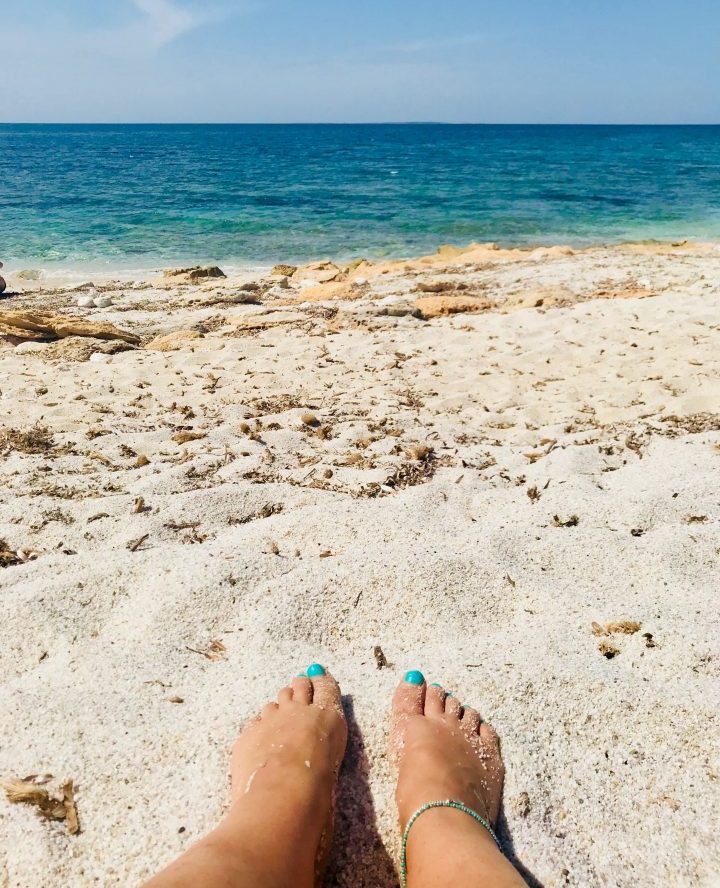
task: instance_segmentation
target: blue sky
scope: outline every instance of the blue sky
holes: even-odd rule
[[[401,0],[169,0],[2,0],[0,38],[0,121],[223,122],[361,121],[574,122],[720,123],[720,0]]]

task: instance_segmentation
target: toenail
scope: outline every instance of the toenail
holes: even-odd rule
[[[454,696],[453,692],[449,691],[447,691],[446,694],[447,697],[454,697]]]
[[[405,676],[404,681],[409,684],[418,686],[424,684],[425,680],[424,676],[420,671],[416,670],[409,670]]]
[[[305,672],[301,672],[297,674],[296,677],[307,677]]]
[[[321,664],[314,663],[309,666],[306,673],[308,678],[324,676],[326,672],[325,668]]]
[[[437,688],[441,688],[442,686],[438,683],[433,683],[429,686]]]

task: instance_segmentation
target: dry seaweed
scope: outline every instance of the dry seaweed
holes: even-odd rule
[[[559,515],[554,515],[553,520],[553,526],[558,527],[574,527],[578,525],[580,520],[578,516],[573,514],[568,518],[564,520],[560,519]]]
[[[12,451],[35,455],[39,454],[48,455],[55,447],[54,437],[46,427],[36,426],[27,430],[20,430],[7,428],[0,430],[0,455],[5,455]]]
[[[243,525],[255,520],[268,518],[273,515],[281,513],[284,507],[282,503],[266,503],[259,511],[250,515],[239,518],[231,516],[228,519],[228,524],[231,526]]]
[[[2,786],[9,801],[14,804],[25,804],[34,805],[38,810],[38,814],[45,819],[56,821],[64,821],[69,834],[76,835],[80,830],[74,795],[74,787],[72,779],[67,781],[62,785],[62,798],[58,799],[52,796],[46,787],[36,782],[34,778],[8,780],[3,782]]]
[[[610,622],[604,625],[598,623],[593,620],[592,627],[592,633],[596,636],[607,636],[615,634],[626,634],[631,635],[636,633],[641,629],[642,625],[640,622],[631,620],[621,620],[623,621]]]
[[[194,648],[186,645],[186,649],[190,651],[201,655],[211,661],[218,661],[226,658],[226,647],[220,640],[212,640],[211,641],[206,649]]]

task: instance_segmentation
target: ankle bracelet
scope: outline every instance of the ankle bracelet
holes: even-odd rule
[[[450,808],[461,811],[468,815],[481,825],[491,835],[497,846],[501,850],[501,845],[489,822],[473,810],[457,800],[448,799],[435,801],[427,803],[416,810],[409,819],[404,831],[401,848],[400,871],[402,888],[407,888],[407,842],[410,829],[417,819],[426,811],[436,808]]]

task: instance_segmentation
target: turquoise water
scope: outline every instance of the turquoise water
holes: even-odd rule
[[[430,251],[443,242],[496,241],[503,244],[595,243],[652,238],[720,238],[720,127],[361,125],[234,126],[60,125],[0,125],[0,257],[8,264],[106,264],[145,267],[170,262],[264,263],[325,257],[394,256]]]

